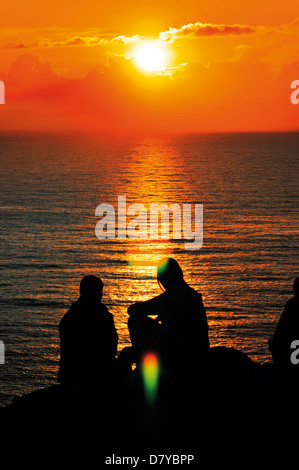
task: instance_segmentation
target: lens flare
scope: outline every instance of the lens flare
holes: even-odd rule
[[[169,258],[165,258],[161,260],[160,259],[158,266],[158,275],[161,276],[162,276],[168,266],[169,262]]]
[[[145,396],[148,403],[152,405],[155,403],[157,395],[159,379],[160,375],[160,365],[158,356],[156,352],[147,352],[144,356],[142,362],[142,374],[145,392]]]

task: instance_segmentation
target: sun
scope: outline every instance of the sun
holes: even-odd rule
[[[138,66],[143,70],[147,72],[155,72],[160,71],[166,68],[168,63],[169,58],[169,54],[165,46],[158,41],[144,41],[141,45],[137,46],[133,52],[133,56],[135,59]]]

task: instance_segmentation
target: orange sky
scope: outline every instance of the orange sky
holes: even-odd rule
[[[291,103],[291,82],[299,79],[299,1],[275,2],[268,0],[246,2],[217,0],[176,2],[170,1],[119,1],[107,2],[91,0],[46,0],[42,3],[33,0],[21,1],[12,0],[1,6],[0,79],[5,82],[6,104],[0,106],[0,129],[51,130],[115,130],[149,132],[205,132],[299,130],[299,106]],[[150,39],[169,55],[159,70],[147,71],[141,67],[134,55],[140,46]]]

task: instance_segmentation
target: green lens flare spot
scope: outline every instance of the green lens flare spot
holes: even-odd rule
[[[142,362],[142,374],[146,399],[149,404],[152,405],[155,403],[157,395],[159,379],[160,375],[160,365],[158,356],[156,352],[147,352],[144,356]]]
[[[167,258],[164,260],[162,260],[159,262],[157,271],[158,277],[161,277],[164,273],[166,269],[167,268],[169,263],[169,259]]]

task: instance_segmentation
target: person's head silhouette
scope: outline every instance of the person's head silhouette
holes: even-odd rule
[[[94,275],[88,275],[84,277],[83,277],[80,283],[80,293],[82,298],[90,300],[101,300],[102,296],[103,284],[102,280],[98,277]]]
[[[183,273],[178,263],[175,259],[171,258],[163,258],[158,262],[157,271],[157,278],[159,285],[162,289],[167,290],[174,288],[183,282],[184,282],[183,277]]]
[[[293,285],[294,296],[297,297],[299,297],[299,277],[298,277],[296,278],[295,279]]]

